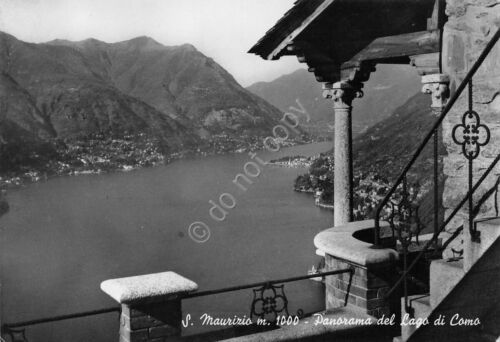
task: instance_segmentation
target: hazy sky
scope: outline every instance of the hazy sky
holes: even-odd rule
[[[213,58],[231,73],[242,84],[246,86],[257,81],[274,79],[282,74],[291,72],[303,66],[293,57],[286,57],[278,61],[264,61],[260,57],[246,53],[249,49],[293,4],[295,0],[0,0],[0,29],[15,36],[19,39],[30,42],[43,42],[58,38],[72,40],[82,40],[90,37],[109,42],[125,40],[138,36],[149,36],[166,45],[193,44],[203,53]]]

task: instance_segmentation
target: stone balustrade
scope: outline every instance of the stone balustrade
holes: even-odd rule
[[[391,275],[396,275],[395,268],[399,255],[394,249],[386,248],[377,248],[372,244],[359,239],[354,236],[366,230],[372,231],[374,220],[352,222],[323,231],[314,238],[314,244],[325,256],[326,271],[354,267],[354,273],[351,280],[349,273],[326,277],[326,310],[333,309],[343,306],[347,295],[347,306],[357,309],[376,317],[380,317],[384,314],[388,315],[391,311],[393,303],[388,302],[383,298],[392,285]],[[381,222],[381,230],[386,232],[389,227],[387,223]]]
[[[196,283],[173,272],[164,272],[152,274],[107,280],[101,283],[101,289],[119,303],[122,308],[120,320],[119,342],[157,342],[174,341],[181,337],[181,321],[182,317],[181,300],[182,295],[195,291],[199,288]]]
[[[352,275],[348,273],[326,277],[326,310],[343,307],[347,295],[348,308],[354,308],[361,314],[379,317],[390,314],[394,308],[383,298],[392,284],[391,275],[396,275],[395,268],[399,255],[394,249],[375,247],[371,242],[361,241],[367,236],[373,236],[374,220],[369,220],[350,223],[323,231],[316,236],[314,242],[320,253],[324,253],[326,261],[327,271],[350,268],[354,269]],[[181,299],[187,294],[199,289],[196,283],[174,272],[158,273],[107,280],[101,283],[101,289],[121,305],[119,342],[165,342],[181,340],[182,316]],[[387,223],[381,221],[381,231],[387,233],[390,229]]]

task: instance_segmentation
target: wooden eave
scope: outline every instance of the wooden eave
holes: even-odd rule
[[[292,8],[257,42],[248,52],[259,55],[264,59],[271,60],[279,59],[288,45],[322,13],[336,0],[297,0]]]
[[[363,75],[372,70],[376,63],[409,63],[411,56],[440,52],[440,43],[441,29],[444,23],[443,0],[358,0],[298,0],[295,5],[249,52],[259,55],[263,58],[272,60],[288,55],[296,55],[300,62],[307,63],[310,71],[314,72],[319,81],[328,82],[335,82],[345,74],[344,70],[351,68],[358,70],[365,69]],[[352,78],[352,69],[347,72]]]

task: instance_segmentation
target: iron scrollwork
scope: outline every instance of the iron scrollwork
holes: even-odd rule
[[[465,157],[470,160],[476,159],[479,155],[481,147],[487,145],[490,139],[490,131],[488,127],[480,122],[480,118],[477,112],[469,110],[462,116],[462,123],[454,126],[452,133],[452,137],[455,143],[462,146],[462,151]]]
[[[418,190],[413,190],[413,193],[410,193],[407,188],[406,179],[403,183],[403,188],[401,193],[399,194],[400,198],[399,202],[393,201],[388,201],[388,206],[385,211],[387,213],[386,218],[392,230],[393,237],[397,237],[403,247],[407,247],[411,244],[411,240],[415,237],[416,243],[419,244],[419,235],[423,227],[423,225],[419,217],[419,205],[416,204]]]
[[[259,288],[253,290],[254,296],[251,307],[251,318],[253,319],[257,318],[264,319],[269,322],[276,322],[279,315],[288,316],[288,300],[284,292],[284,285],[279,285],[267,284]]]
[[[473,179],[473,161],[479,156],[481,148],[489,143],[490,139],[490,131],[488,127],[481,123],[479,115],[476,111],[473,110],[473,91],[472,80],[469,84],[469,94],[468,98],[469,104],[469,109],[463,114],[461,123],[454,126],[452,133],[453,140],[457,145],[461,145],[463,154],[468,161],[468,192],[469,214],[468,223],[472,241],[476,242],[480,241],[479,233],[473,223],[474,216],[473,209],[472,187]]]
[[[14,329],[8,328],[6,329],[5,330],[6,334],[8,334],[10,338],[11,342],[28,342],[25,329]]]

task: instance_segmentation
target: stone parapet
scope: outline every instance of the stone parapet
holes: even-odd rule
[[[395,261],[399,258],[398,254],[394,249],[388,248],[377,248],[372,243],[363,241],[354,236],[359,232],[372,229],[376,226],[374,220],[363,220],[349,223],[325,230],[316,235],[314,239],[314,243],[317,248],[329,255],[341,260],[347,260],[354,264],[366,267],[373,265],[377,265]],[[382,236],[386,230],[390,230],[389,224],[385,222],[380,222],[381,232]]]
[[[392,263],[377,265],[373,265],[366,267],[354,264],[344,260],[340,260],[327,254],[325,264],[328,271],[332,270],[352,267],[355,270],[351,277],[348,273],[326,277],[325,283],[326,287],[326,309],[329,310],[345,306],[345,301],[347,297],[347,306],[357,309],[372,316],[379,317],[383,315],[389,316],[391,312],[391,307],[384,297],[392,285],[391,277],[395,272],[395,265]]]
[[[347,306],[376,317],[387,315],[391,312],[394,303],[390,303],[385,299],[385,295],[392,285],[393,277],[396,273],[395,269],[399,256],[395,250],[387,248],[377,248],[373,244],[359,240],[354,236],[358,232],[374,227],[374,220],[355,222],[325,230],[317,235],[314,240],[315,246],[325,252],[325,259],[326,271],[330,271],[349,268],[354,270],[353,274],[346,273],[332,276],[327,276],[325,281],[326,287],[326,310],[343,307],[347,298]],[[387,223],[381,223],[382,230],[389,228]]]
[[[181,336],[181,321],[182,317],[181,300],[182,295],[191,292],[196,291],[198,287],[196,283],[173,272],[163,272],[159,273],[107,280],[101,283],[101,289],[122,305],[120,320],[120,342],[157,342],[176,341]]]

